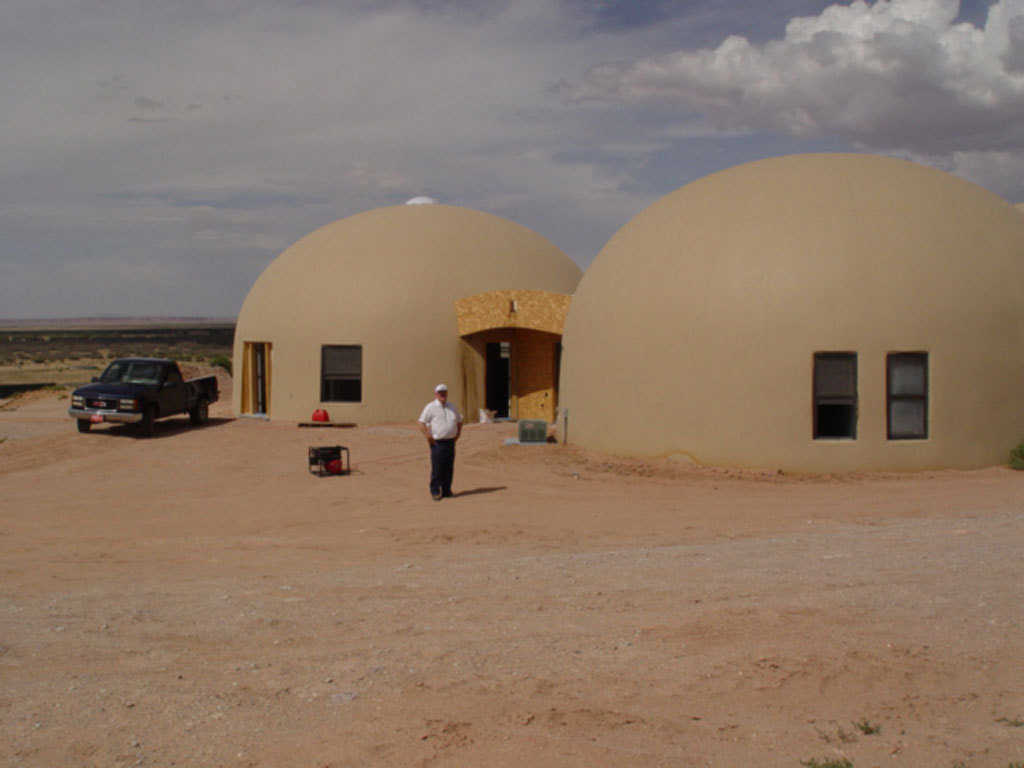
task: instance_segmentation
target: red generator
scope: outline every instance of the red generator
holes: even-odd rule
[[[347,446],[332,446],[310,447],[308,454],[308,466],[311,473],[323,477],[329,475],[344,475],[350,473],[350,454]]]

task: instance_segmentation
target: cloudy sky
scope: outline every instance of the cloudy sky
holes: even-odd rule
[[[508,217],[546,236],[585,268],[616,229],[661,195],[713,171],[762,157],[808,151],[876,152],[914,158],[970,179],[1014,201],[1024,201],[1024,0],[884,0],[852,2],[697,0],[2,0],[0,21],[0,317],[36,318],[105,315],[235,315],[261,269],[298,237],[337,218],[422,195]]]

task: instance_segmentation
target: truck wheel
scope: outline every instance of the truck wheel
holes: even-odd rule
[[[155,432],[156,410],[155,406],[151,405],[147,405],[144,410],[142,419],[139,423],[141,434],[146,437],[152,437]]]
[[[82,433],[86,433],[90,431],[91,426],[91,422],[87,419],[76,419],[78,432]]]
[[[204,399],[200,399],[196,404],[189,412],[190,420],[192,425],[197,426],[203,425],[208,421],[209,415],[209,405],[208,401]]]

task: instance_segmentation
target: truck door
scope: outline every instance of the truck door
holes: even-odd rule
[[[187,409],[188,390],[178,368],[174,366],[169,366],[160,395],[161,415],[166,415],[183,412]]]

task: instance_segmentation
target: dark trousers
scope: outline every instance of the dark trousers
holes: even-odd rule
[[[455,439],[437,440],[430,446],[431,462],[430,492],[433,494],[438,493],[445,495],[451,495],[451,490],[455,456]]]

